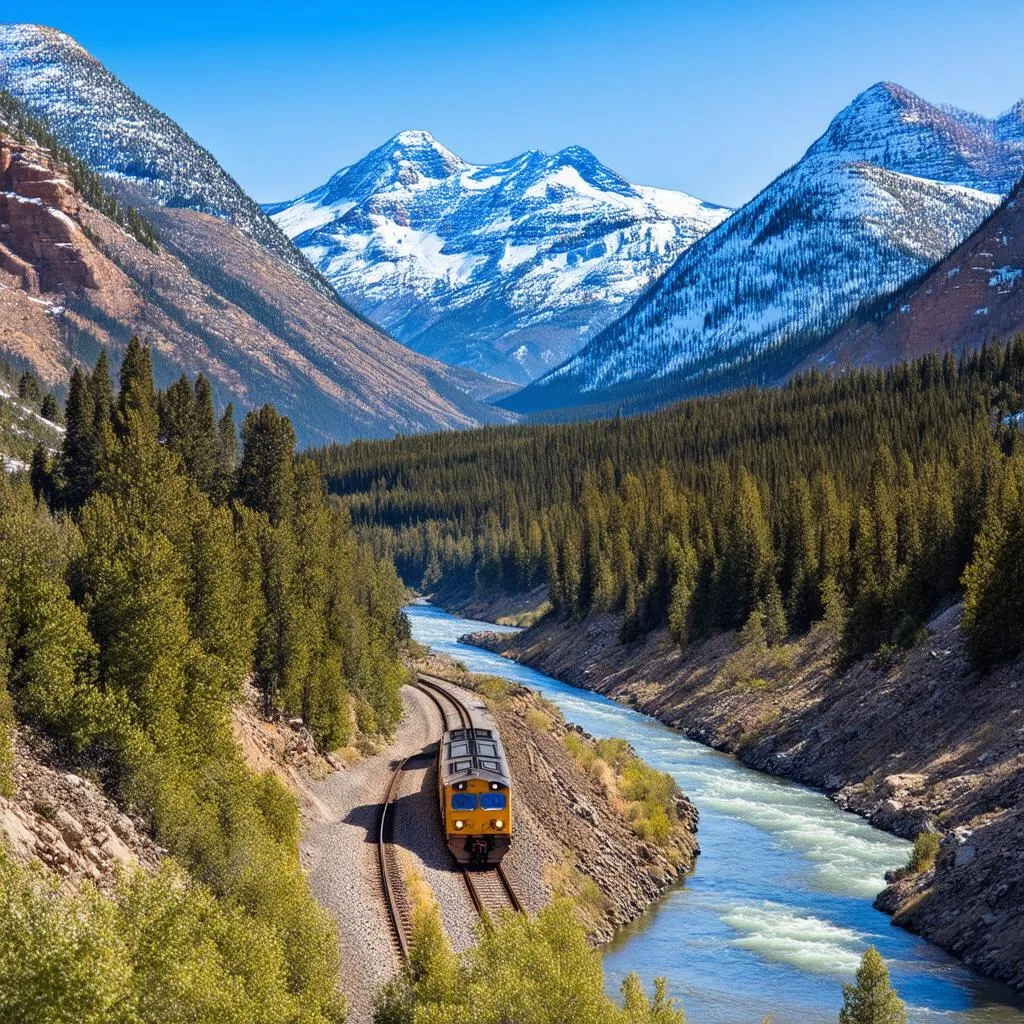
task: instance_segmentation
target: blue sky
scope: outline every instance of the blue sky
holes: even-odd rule
[[[490,163],[533,147],[550,151],[578,143],[633,181],[681,189],[730,206],[744,202],[799,156],[840,108],[875,80],[895,80],[928,98],[995,115],[1024,95],[1019,45],[1024,36],[1024,6],[917,0],[790,2],[653,3],[643,0],[503,4],[384,1],[373,3],[162,1],[126,3],[121,0],[3,0],[3,20],[42,22],[69,32],[141,95],[182,123],[260,201],[286,199],[306,191],[403,128],[425,128],[466,159]]]

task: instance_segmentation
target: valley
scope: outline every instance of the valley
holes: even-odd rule
[[[79,9],[47,25],[0,23],[0,1024],[687,1024],[935,1024],[1024,1024],[1024,101],[995,63],[963,87],[970,37],[992,14],[978,11],[954,33],[932,9],[911,44],[891,9],[836,22],[829,10],[736,12],[674,8],[609,19],[603,10],[440,10],[196,11],[187,0],[173,14]],[[972,109],[926,99],[889,76],[939,94],[947,77]]]
[[[651,657],[657,638],[624,652],[613,665],[613,643],[603,647],[598,637],[608,636],[599,620],[574,630],[551,624],[530,635],[506,627],[493,635],[517,660],[511,662],[459,639],[488,629],[487,624],[450,615],[431,605],[417,603],[409,608],[415,636],[475,671],[502,675],[553,699],[568,718],[598,736],[624,736],[652,765],[672,773],[700,810],[701,855],[693,872],[651,912],[623,931],[603,953],[610,986],[638,962],[651,963],[681,996],[692,1020],[733,1021],[747,1014],[774,1015],[782,1008],[798,1021],[821,1021],[835,1014],[840,998],[833,981],[867,935],[894,964],[894,980],[910,1007],[911,1020],[927,1020],[937,1013],[964,1020],[1019,1021],[1024,1005],[1008,987],[986,982],[914,935],[895,928],[871,905],[888,869],[903,866],[912,844],[870,827],[863,819],[838,809],[824,795],[746,768],[737,760],[708,746],[710,734],[694,728],[695,743],[679,732],[678,717],[700,721],[686,705],[667,704],[666,695],[678,696],[679,684],[668,686],[663,662]],[[660,724],[650,714],[677,725],[675,730]],[[764,760],[774,775],[786,772]],[[666,679],[659,691],[651,679]]]

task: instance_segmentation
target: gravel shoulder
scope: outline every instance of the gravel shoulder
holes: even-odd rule
[[[341,987],[348,1002],[348,1020],[353,1024],[370,1021],[374,992],[401,968],[381,892],[377,857],[376,834],[380,808],[390,778],[393,762],[423,751],[438,739],[438,724],[428,699],[408,686],[402,692],[405,714],[392,743],[383,751],[308,786],[316,800],[317,813],[306,816],[301,852],[313,894],[338,925],[342,959]],[[396,817],[396,839],[404,834]],[[400,803],[411,799],[403,790]]]

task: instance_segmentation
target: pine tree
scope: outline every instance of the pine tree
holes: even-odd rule
[[[843,986],[844,1003],[839,1016],[839,1024],[906,1024],[907,1018],[906,1007],[890,984],[889,973],[884,961],[874,946],[869,946],[862,958],[856,976],[856,983]]]
[[[290,420],[280,415],[271,405],[265,405],[259,410],[247,413],[242,432],[243,452],[238,474],[238,497],[249,507],[267,514],[273,525],[289,518],[292,509],[294,484],[293,467],[295,448],[295,435]]]
[[[151,353],[149,348],[142,345],[137,337],[133,335],[126,348],[120,370],[115,426],[118,436],[122,437],[128,432],[130,421],[133,415],[139,419],[140,428],[155,435],[160,427],[157,409],[157,398],[153,382]]]
[[[224,504],[235,490],[238,455],[238,442],[234,419],[234,406],[229,403],[217,424],[214,448],[210,487],[210,498],[216,504]]]
[[[81,507],[96,487],[98,473],[94,394],[85,375],[77,365],[72,372],[67,403],[67,424],[60,455],[61,471],[63,482],[63,502],[73,510]]]
[[[24,371],[18,380],[17,391],[19,399],[32,407],[38,407],[40,403],[42,396],[41,388],[38,379],[34,374],[29,371]]]
[[[40,408],[40,414],[46,419],[55,424],[60,425],[63,423],[63,416],[60,409],[59,403],[53,393],[48,393],[43,399]]]

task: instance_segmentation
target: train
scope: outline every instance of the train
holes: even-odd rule
[[[507,761],[496,724],[484,704],[461,705],[459,726],[445,730],[439,744],[437,776],[442,825],[448,847],[459,864],[474,867],[494,866],[500,863],[512,842],[512,786]]]

